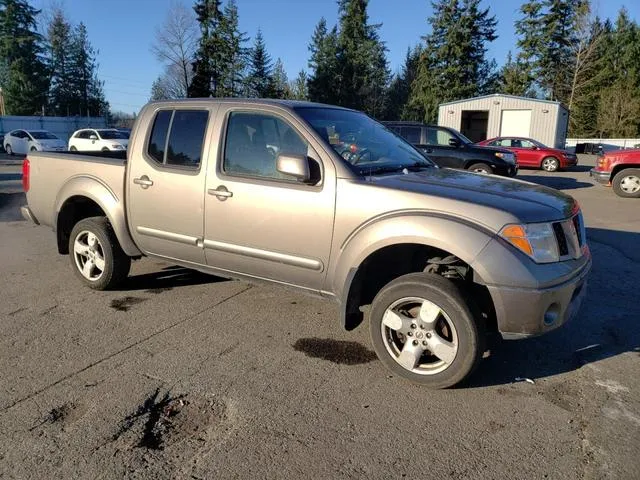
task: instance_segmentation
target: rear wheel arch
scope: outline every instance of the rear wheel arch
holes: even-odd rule
[[[76,177],[61,188],[55,204],[54,217],[59,252],[65,254],[68,249],[68,237],[75,223],[85,218],[95,216],[103,216],[107,218],[124,252],[131,257],[137,257],[142,255],[130,235],[125,215],[124,205],[107,186],[92,178]]]

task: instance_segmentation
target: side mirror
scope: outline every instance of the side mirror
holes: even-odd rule
[[[309,182],[311,175],[308,158],[304,155],[281,153],[277,156],[276,165],[276,170],[280,173],[294,177],[297,180],[301,182]]]
[[[459,147],[460,143],[460,141],[454,138],[450,138],[448,144],[449,142],[449,146],[454,147]]]
[[[89,138],[89,139],[94,141],[98,139],[99,138],[95,135],[91,135]]]

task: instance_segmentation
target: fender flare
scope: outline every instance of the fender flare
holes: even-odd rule
[[[55,200],[53,217],[55,221],[54,231],[57,227],[60,212],[67,201],[73,197],[85,197],[96,203],[105,213],[124,252],[129,256],[133,257],[142,255],[132,239],[128,228],[124,204],[107,184],[97,177],[84,174],[72,177],[60,188]]]
[[[453,254],[472,267],[478,255],[496,235],[488,228],[466,219],[435,212],[395,212],[371,220],[351,233],[337,252],[337,257],[330,274],[334,284],[330,286],[341,306],[341,318],[344,326],[346,320],[348,299],[356,273],[366,259],[376,252],[384,248],[402,244],[416,244],[439,249]]]

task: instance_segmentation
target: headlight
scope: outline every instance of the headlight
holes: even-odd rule
[[[505,226],[500,232],[500,236],[517,248],[528,255],[537,263],[550,263],[559,261],[559,253],[557,241],[551,223],[536,223],[534,224],[513,224]]]
[[[495,152],[495,156],[507,162],[511,163],[515,163],[515,157],[513,153],[497,152]]]
[[[112,148],[117,150],[121,150],[124,149],[124,146],[120,144],[112,144]]]

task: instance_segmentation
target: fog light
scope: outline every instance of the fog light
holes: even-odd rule
[[[544,323],[546,326],[550,326],[556,322],[559,316],[560,307],[557,303],[553,303],[547,310],[544,315]]]

